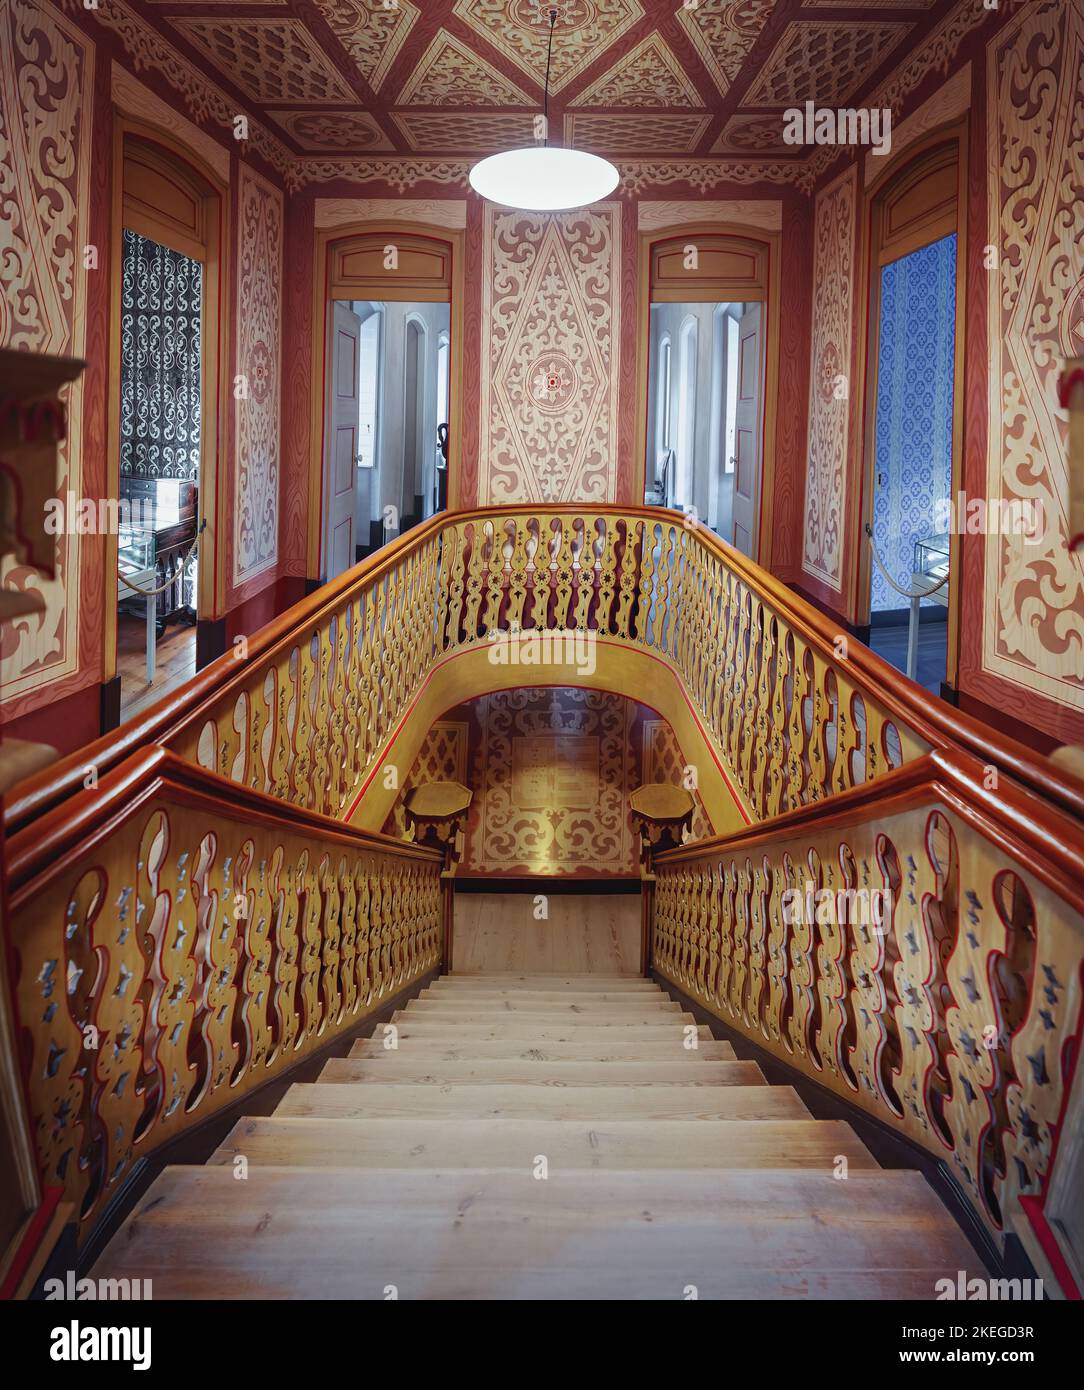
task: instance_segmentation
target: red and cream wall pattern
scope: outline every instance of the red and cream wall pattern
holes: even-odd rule
[[[89,195],[94,101],[95,47],[85,34],[58,11],[30,0],[0,0],[0,243],[3,247],[0,346],[82,358],[87,350],[87,260],[91,244]],[[101,616],[100,564],[95,578],[94,536],[58,535],[55,579],[42,581],[34,571],[6,560],[2,575],[5,586],[41,588],[47,601],[44,611],[31,613],[5,625],[0,657],[0,697],[9,715],[38,702],[46,686],[67,692],[79,684],[83,666],[94,654],[79,650],[88,621]],[[68,433],[59,450],[59,494],[94,492],[102,486],[101,458],[89,450],[83,427],[84,381],[79,380],[67,391]]]
[[[479,455],[479,500],[486,503],[604,501],[614,499],[618,448],[618,399],[621,352],[621,205],[613,203],[558,216],[530,216],[489,206],[485,209],[482,315],[483,336]]]
[[[990,380],[986,494],[992,500],[1029,501],[1041,508],[1047,523],[1042,541],[1032,545],[1019,535],[985,538],[982,672],[1084,714],[1084,554],[1068,550],[1067,415],[1058,405],[1057,380],[1064,359],[1084,351],[1084,5],[1079,0],[1027,5],[990,44],[987,56],[987,226],[980,231],[994,252],[988,272]]]

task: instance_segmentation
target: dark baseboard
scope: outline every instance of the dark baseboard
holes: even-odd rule
[[[121,707],[121,677],[117,673],[114,677],[100,684],[100,734],[104,735],[119,727]]]
[[[196,626],[196,669],[201,670],[224,653],[226,649],[226,617],[215,619],[198,619]]]
[[[306,578],[304,581],[304,596],[308,596],[315,592],[322,587],[325,581],[319,578]]]
[[[390,1020],[395,1011],[426,988],[442,972],[439,967],[431,970],[351,1028],[283,1073],[245,1093],[136,1163],[80,1249],[75,1267],[77,1276],[85,1275],[158,1175],[167,1165],[202,1165],[206,1162],[241,1118],[272,1115],[288,1088],[296,1083],[315,1081],[329,1058],[347,1056],[355,1040],[368,1035],[376,1026]],[[31,1297],[41,1298],[44,1273]],[[55,1261],[50,1261],[50,1277],[56,1275]]]
[[[712,1032],[714,1039],[731,1043],[738,1059],[757,1062],[770,1085],[789,1085],[796,1091],[814,1119],[848,1122],[882,1168],[921,1171],[988,1270],[995,1278],[1038,1278],[1017,1236],[1008,1235],[1004,1254],[997,1249],[954,1177],[948,1164],[904,1137],[887,1125],[766,1051],[693,1000],[655,970],[651,976],[666,993]]]
[[[555,896],[560,895],[641,894],[641,882],[640,878],[573,878],[568,876],[548,878],[544,876],[532,877],[460,877],[455,878],[455,893],[508,893]]]

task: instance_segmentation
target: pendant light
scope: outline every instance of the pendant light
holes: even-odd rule
[[[548,93],[554,28],[559,14],[555,7],[549,10],[549,42],[547,54],[544,103],[545,140],[543,144],[505,151],[481,160],[470,169],[469,180],[474,190],[489,201],[523,211],[558,211],[582,207],[604,198],[616,188],[620,177],[616,168],[606,160],[583,151],[549,145]]]

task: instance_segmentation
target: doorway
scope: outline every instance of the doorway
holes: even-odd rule
[[[213,545],[216,466],[216,426],[219,398],[217,341],[221,192],[182,158],[153,139],[122,130],[122,161],[116,283],[114,367],[116,386],[111,424],[111,466],[116,468],[117,519],[115,553],[115,595],[109,621],[115,640],[106,646],[117,680],[120,721],[129,719],[195,674],[197,667],[197,622],[213,616],[216,561]]]
[[[684,510],[746,554],[752,557],[761,490],[762,390],[763,335],[760,303],[652,303],[651,307],[648,388],[648,442],[644,503]]]
[[[753,233],[725,224],[705,224],[640,233],[640,303],[639,368],[643,394],[639,428],[644,449],[644,503],[683,510],[755,562],[770,555],[772,498],[771,475],[775,433],[774,401],[778,380],[778,297],[769,288],[778,283],[779,233],[773,228]]]
[[[946,679],[950,558],[949,535],[945,525],[952,482],[956,275],[956,235],[951,234],[882,267],[879,291],[878,362],[875,427],[870,587],[870,646],[936,695]]]
[[[454,469],[460,432],[458,426],[462,300],[462,237],[457,231],[390,223],[369,223],[350,232],[329,229],[317,234],[318,293],[326,293],[327,316],[314,335],[316,381],[323,389],[323,410],[315,412],[314,475],[321,487],[320,505],[313,511],[321,526],[310,532],[309,545],[326,582],[413,527],[455,503]]]
[[[328,500],[326,570],[331,578],[396,537],[447,506],[450,305],[442,302],[333,301],[326,496]]]
[[[959,136],[940,133],[909,154],[904,165],[888,170],[871,190],[870,289],[868,367],[871,383],[865,436],[864,535],[859,571],[858,607],[868,612],[868,644],[883,658],[937,696],[955,684],[958,534],[953,522],[961,450],[962,285],[957,262],[963,240],[961,182],[963,178]]]

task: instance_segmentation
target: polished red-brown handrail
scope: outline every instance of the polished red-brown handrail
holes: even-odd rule
[[[244,687],[246,674],[256,663],[268,661],[293,644],[299,632],[333,615],[345,597],[378,582],[398,565],[404,554],[441,529],[446,517],[442,514],[425,521],[287,609],[246,639],[248,653],[241,658],[230,651],[215,659],[185,683],[115,729],[15,786],[4,800],[4,824],[8,835],[82,788],[88,767],[93,767],[98,777],[147,744],[163,744],[203,717],[210,703]]]
[[[18,905],[29,885],[40,886],[41,880],[63,874],[70,859],[108,837],[113,827],[164,787],[191,805],[200,805],[213,815],[227,807],[232,815],[242,811],[248,823],[273,829],[309,831],[319,835],[322,841],[356,849],[369,849],[400,858],[443,863],[440,852],[377,831],[368,831],[232,781],[187,760],[156,744],[135,752],[113,769],[99,788],[82,789],[7,840],[5,850],[8,890],[13,905]]]

